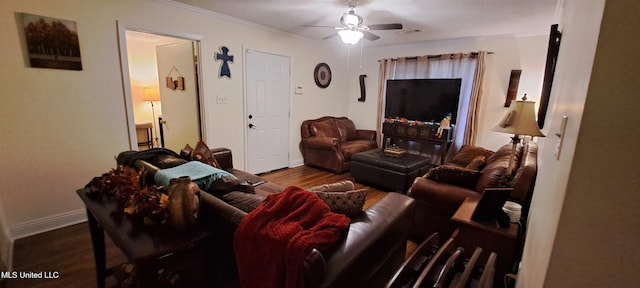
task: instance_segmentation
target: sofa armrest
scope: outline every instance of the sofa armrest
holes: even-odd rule
[[[302,147],[307,148],[322,150],[327,150],[340,151],[341,144],[339,139],[330,137],[319,137],[311,136],[313,137],[302,138],[301,143]]]
[[[312,283],[323,283],[322,287],[366,287],[367,281],[377,282],[380,277],[385,280],[390,278],[398,267],[404,260],[408,235],[415,202],[413,199],[402,194],[392,192],[359,215],[353,218],[348,230],[344,234],[335,247],[323,253],[322,257],[318,257],[315,250],[306,258],[305,269],[315,269],[315,271],[305,271],[305,281],[310,287],[317,286]]]
[[[232,151],[231,150],[227,148],[222,147],[220,148],[214,148],[210,149],[211,152],[222,169],[226,170],[234,168],[233,167]]]
[[[431,207],[436,207],[442,211],[454,211],[458,209],[460,205],[467,197],[476,199],[480,197],[480,194],[474,190],[468,189],[450,184],[441,182],[437,182],[423,177],[417,177],[409,189],[407,195],[421,202],[429,203]]]
[[[134,166],[136,170],[141,171],[143,171],[143,185],[146,186],[150,186],[155,184],[154,175],[161,169],[146,161],[139,159],[134,162]]]
[[[374,130],[356,130],[358,140],[365,140],[376,141],[376,131]]]
[[[203,220],[207,221],[205,224],[219,227],[228,225],[232,233],[236,231],[235,230],[247,213],[227,203],[221,199],[208,193],[201,193],[200,202],[200,212],[203,217]],[[215,222],[209,222],[213,220]]]

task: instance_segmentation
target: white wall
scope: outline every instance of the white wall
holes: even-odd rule
[[[115,167],[114,155],[130,148],[127,129],[116,25],[117,20],[127,28],[161,33],[173,36],[192,36],[201,40],[206,140],[211,147],[225,146],[234,150],[234,166],[244,168],[244,155],[243,50],[249,48],[292,57],[292,85],[304,85],[305,95],[292,95],[291,136],[291,162],[302,162],[298,148],[300,123],[305,119],[327,114],[347,115],[347,101],[342,92],[347,90],[347,69],[341,69],[339,64],[345,62],[344,47],[334,42],[317,42],[294,37],[252,25],[162,1],[138,0],[59,0],[45,1],[28,0],[23,1],[3,1],[0,5],[0,31],[4,36],[0,46],[0,78],[5,79],[2,95],[0,130],[0,157],[2,165],[0,200],[9,234],[4,236],[10,240],[83,220],[85,216],[84,207],[74,191],[88,183],[94,177]],[[83,71],[30,68],[18,32],[16,12],[22,12],[77,21],[83,66]],[[219,79],[217,75],[220,63],[214,60],[214,53],[223,45],[228,47],[235,60],[231,65],[232,79]],[[333,68],[333,81],[328,89],[318,89],[313,80],[313,68],[319,62],[326,62]],[[215,104],[215,97],[218,93],[230,99],[228,104]]]
[[[480,107],[477,145],[495,150],[501,146],[510,142],[509,135],[490,131],[499,121],[503,117],[507,110],[503,105],[506,97],[511,70],[522,69],[517,99],[521,98],[523,93],[527,93],[529,100],[538,101],[541,91],[548,40],[548,30],[541,35],[520,37],[509,35],[486,37],[454,39],[375,48],[364,47],[361,66],[360,64],[360,49],[352,49],[350,54],[351,62],[349,98],[349,117],[356,121],[356,126],[375,130],[378,99],[379,64],[378,60],[385,58],[393,58],[407,56],[435,55],[444,53],[473,52],[481,50],[495,52],[487,57],[487,61],[483,91],[483,99],[480,103]],[[365,102],[357,102],[360,92],[358,76],[362,74],[366,74],[366,89],[367,97]]]
[[[526,242],[523,254],[523,262],[518,283],[519,287],[543,287],[556,235],[557,224],[561,216],[564,198],[571,171],[581,123],[594,57],[604,1],[599,1],[593,5],[584,5],[574,1],[564,1],[563,13],[559,29],[563,32],[554,81],[552,86],[550,108],[547,115],[545,129],[553,134],[559,130],[562,115],[570,117],[567,124],[560,160],[556,160],[554,153],[558,138],[551,134],[547,140],[549,144],[539,150],[539,171],[531,207]]]
[[[640,42],[635,35],[640,35],[640,3],[636,0],[592,1],[589,6],[578,0],[565,0],[561,28],[563,35],[551,97],[556,99],[550,116],[552,131],[557,131],[561,116],[568,115],[569,119],[560,161],[556,161],[553,154],[553,145],[547,145],[540,155],[541,167],[533,200],[519,287],[637,287],[640,280],[637,270],[640,259],[637,243],[640,238],[639,179],[637,175],[640,156],[634,144],[640,142],[640,135],[636,127],[640,121],[638,92],[640,88],[640,58],[637,54]]]

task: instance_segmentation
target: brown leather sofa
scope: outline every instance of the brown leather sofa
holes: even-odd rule
[[[434,174],[429,175],[434,168],[423,176],[415,179],[407,194],[416,200],[416,205],[411,232],[412,238],[423,239],[435,232],[442,235],[441,239],[448,239],[454,229],[449,220],[467,197],[478,199],[485,188],[492,187],[512,187],[513,191],[509,199],[522,205],[522,217],[526,220],[537,173],[537,152],[538,148],[536,142],[529,142],[523,146],[519,146],[516,151],[513,180],[509,183],[501,182],[506,173],[512,148],[511,144],[504,145],[494,153],[478,147],[464,151],[481,150],[486,157],[484,168],[480,170],[476,181],[469,181],[468,174],[473,174],[468,171],[460,170],[467,179],[450,179],[445,182],[432,179]],[[465,148],[463,147],[453,160],[444,164],[462,168],[468,165],[468,161],[455,161],[464,158],[471,159],[473,155],[462,155]]]
[[[351,156],[356,153],[377,148],[376,135],[376,131],[356,129],[353,121],[345,117],[339,117],[325,116],[317,119],[303,121],[301,128],[301,141],[300,146],[305,165],[322,168],[338,174],[348,171],[350,168]]]
[[[357,216],[351,217],[351,224],[334,247],[324,253],[314,249],[306,258],[304,265],[305,287],[382,287],[404,261],[411,218],[415,201],[411,198],[398,193],[390,193]],[[199,223],[211,229],[213,236],[209,241],[206,264],[212,287],[239,287],[239,283],[233,246],[233,236],[238,226],[247,213],[241,209],[226,202],[222,199],[207,193],[201,193]],[[268,182],[258,176],[233,168],[231,150],[224,148],[210,149],[221,168],[233,174],[240,179],[254,184],[255,194],[256,198],[283,191],[285,187]],[[158,169],[145,161],[138,160],[135,165],[147,169]],[[254,259],[262,265],[269,265],[269,259]]]

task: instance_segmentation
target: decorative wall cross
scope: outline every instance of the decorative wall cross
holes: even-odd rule
[[[222,61],[220,68],[219,74],[219,78],[225,77],[230,78],[231,78],[231,73],[230,68],[228,63],[230,62],[233,63],[234,57],[234,56],[228,54],[229,50],[226,46],[222,46],[218,49],[220,49],[221,53],[216,52],[215,55],[215,60],[218,61]]]

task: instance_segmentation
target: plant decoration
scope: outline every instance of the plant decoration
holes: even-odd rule
[[[167,208],[169,203],[169,198],[166,193],[163,193],[163,187],[154,186],[143,187],[141,179],[143,179],[144,172],[139,172],[132,168],[120,166],[98,177],[95,177],[85,186],[91,190],[86,194],[94,199],[103,196],[116,199],[125,214],[142,217],[144,223],[148,225],[153,225],[166,223],[168,218]]]

